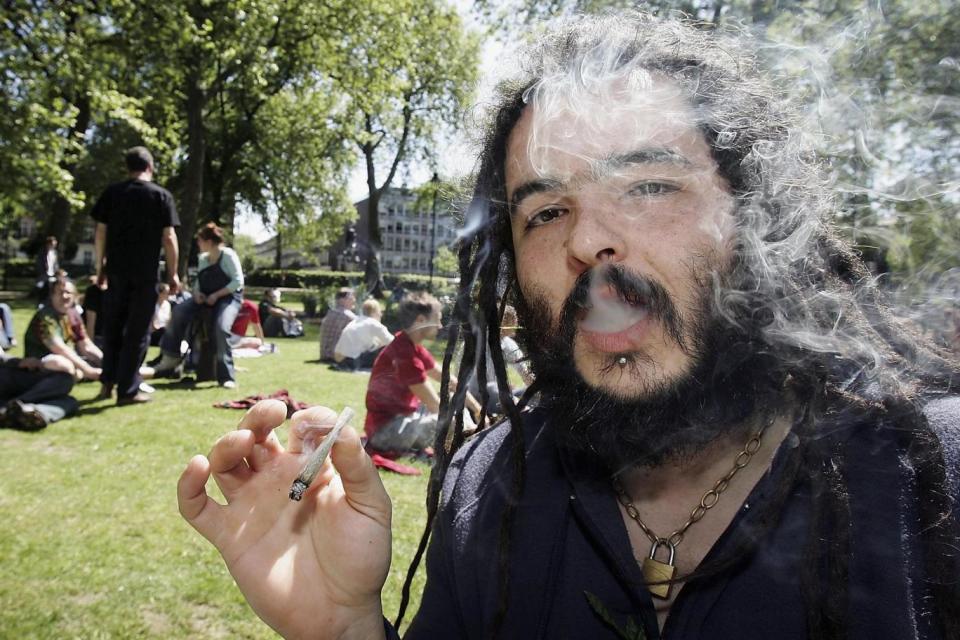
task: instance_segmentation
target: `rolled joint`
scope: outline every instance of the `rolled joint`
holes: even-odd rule
[[[289,499],[296,501],[301,501],[303,495],[309,486],[309,485],[300,479],[296,479],[291,486],[289,493]]]

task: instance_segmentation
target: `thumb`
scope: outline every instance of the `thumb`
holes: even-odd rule
[[[209,541],[214,544],[217,531],[222,528],[223,521],[222,507],[208,496],[205,489],[205,485],[210,476],[211,470],[209,460],[204,455],[198,455],[191,459],[181,476],[178,483],[177,492],[179,510],[184,519]]]
[[[387,521],[385,525],[389,527],[390,499],[383,485],[379,474],[371,459],[364,450],[359,436],[351,426],[346,425],[333,447],[331,455],[332,461],[339,475],[347,500],[357,508],[369,513],[371,509],[386,515]]]

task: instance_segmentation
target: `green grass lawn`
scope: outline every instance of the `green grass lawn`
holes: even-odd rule
[[[257,359],[237,359],[239,390],[227,391],[207,382],[191,389],[171,387],[159,380],[154,403],[117,409],[112,402],[94,400],[99,385],[87,383],[75,386],[74,394],[81,404],[81,414],[33,434],[0,429],[3,460],[0,475],[0,638],[271,638],[277,636],[250,611],[215,550],[178,516],[175,482],[192,454],[206,453],[219,436],[235,427],[243,412],[212,408],[213,402],[286,388],[296,399],[340,409],[347,404],[357,410],[356,426],[362,426],[367,375],[335,372],[315,362],[318,352],[316,327],[309,327],[306,338],[278,340],[279,353]],[[428,467],[420,465],[423,476],[410,477],[381,473],[394,505],[394,559],[384,593],[384,612],[391,620],[397,611],[401,585],[422,530]],[[15,319],[20,342],[32,310],[26,303],[15,306]],[[423,583],[422,570],[414,587],[415,609]],[[217,493],[212,480],[207,490]],[[12,353],[22,355],[22,345]]]

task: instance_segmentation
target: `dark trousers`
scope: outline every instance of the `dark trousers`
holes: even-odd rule
[[[365,352],[361,354],[356,358],[345,357],[336,367],[341,370],[354,371],[358,369],[371,369],[377,357],[385,347],[380,348]]]
[[[73,377],[66,373],[20,369],[12,365],[0,365],[0,405],[14,399],[33,405],[50,423],[76,412],[78,405],[75,399],[68,395],[74,383]]]
[[[136,395],[142,380],[139,375],[139,369],[144,359],[148,347],[150,324],[158,297],[156,282],[129,279],[120,275],[110,274],[103,301],[104,327],[104,356],[101,382],[116,385],[118,397],[130,397]]]
[[[218,300],[213,307],[196,303],[194,299],[187,300],[174,308],[171,321],[166,329],[160,343],[161,350],[166,354],[179,357],[181,341],[187,336],[189,326],[198,317],[205,317],[201,312],[208,309],[211,315],[206,330],[212,332],[208,337],[215,349],[217,381],[221,383],[236,379],[231,348],[227,340],[241,305],[239,295],[230,295]]]

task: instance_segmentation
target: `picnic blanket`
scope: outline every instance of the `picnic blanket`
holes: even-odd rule
[[[409,466],[384,457],[375,453],[370,456],[373,464],[377,467],[403,475],[417,476],[421,475],[421,471],[415,467]]]
[[[298,401],[291,397],[286,389],[281,389],[269,395],[257,394],[250,395],[238,400],[234,400],[218,402],[212,405],[216,408],[246,410],[253,407],[257,402],[267,399],[276,399],[285,403],[287,407],[287,417],[289,418],[297,411],[308,408],[310,405],[304,402]]]

